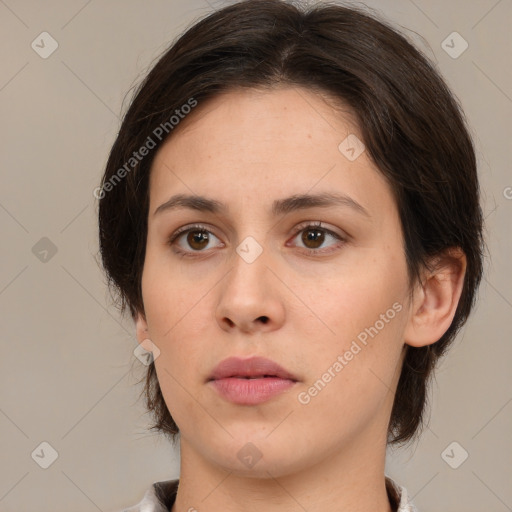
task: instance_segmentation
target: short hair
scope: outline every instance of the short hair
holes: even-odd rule
[[[471,311],[482,275],[483,245],[483,221],[474,147],[460,105],[430,61],[405,37],[385,22],[362,10],[329,3],[302,8],[281,0],[245,0],[215,11],[193,25],[168,48],[136,89],[108,158],[99,195],[99,231],[100,251],[109,286],[122,313],[129,309],[133,318],[144,311],[141,283],[146,248],[150,169],[157,150],[168,137],[172,137],[176,114],[191,111],[182,106],[200,104],[225,92],[247,88],[271,89],[278,85],[303,87],[336,100],[355,115],[368,155],[389,184],[399,212],[410,288],[421,279],[421,270],[429,268],[430,258],[452,247],[460,247],[466,255],[466,269],[461,296],[451,325],[437,342],[421,348],[407,346],[388,427],[388,444],[401,444],[412,440],[424,425],[424,414],[428,399],[428,385],[437,361],[444,354]],[[147,408],[153,415],[152,430],[160,431],[174,440],[179,430],[167,407],[152,363],[148,366],[144,390]],[[148,141],[149,136],[155,147],[143,158],[135,159],[133,155]]]

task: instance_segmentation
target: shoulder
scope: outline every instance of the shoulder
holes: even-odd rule
[[[116,512],[169,512],[175,500],[179,481],[177,478],[176,480],[172,480],[157,482],[153,483],[151,487],[147,489],[141,501],[134,505],[118,511]]]
[[[419,512],[413,503],[407,492],[406,488],[394,482],[391,478],[386,476],[386,486],[388,493],[391,502],[394,503],[396,512]]]

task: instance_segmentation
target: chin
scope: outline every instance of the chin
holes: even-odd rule
[[[293,441],[293,436],[291,432],[272,433],[269,438],[269,434],[272,430],[256,429],[254,435],[250,435],[246,426],[243,435],[238,436],[233,432],[234,437],[213,448],[210,444],[207,448],[212,462],[220,467],[225,471],[241,477],[259,478],[266,479],[271,477],[283,477],[298,471],[305,461],[300,458],[300,452],[296,449],[296,445]]]

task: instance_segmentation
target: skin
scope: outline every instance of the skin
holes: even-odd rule
[[[138,341],[151,340],[161,352],[155,360],[158,378],[167,406],[180,429],[181,466],[180,485],[173,511],[224,511],[391,511],[384,480],[386,433],[406,345],[423,346],[437,341],[450,325],[461,293],[465,264],[464,255],[455,249],[440,260],[437,272],[425,275],[424,284],[416,286],[410,302],[401,223],[389,186],[365,151],[352,162],[337,147],[350,133],[363,138],[349,113],[337,110],[319,94],[302,88],[283,87],[268,91],[231,91],[197,107],[158,151],[151,172],[147,246],[142,285],[145,312],[136,319]],[[294,387],[260,405],[236,405],[219,396],[206,381],[215,365],[231,355],[243,357],[261,355],[277,362],[299,378]],[[369,212],[368,217],[346,206],[315,207],[274,217],[270,211],[272,201],[296,194],[332,192],[349,195]],[[299,400],[351,346],[359,334],[383,317],[389,320],[338,373],[306,405]],[[226,204],[229,212],[221,215],[179,208],[154,214],[156,208],[176,193],[203,195]],[[210,231],[208,243],[189,245],[185,233],[170,246],[168,239],[177,229],[198,223]],[[297,228],[316,222],[344,238],[341,242],[324,230],[319,242],[309,242]],[[248,237],[253,237],[264,251],[248,264],[235,250]],[[248,443],[255,445],[262,458],[250,468],[236,456]],[[391,320],[385,313],[397,302],[402,308]],[[180,248],[195,256],[188,259],[174,252]]]

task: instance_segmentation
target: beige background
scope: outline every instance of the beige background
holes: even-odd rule
[[[145,367],[132,355],[136,345],[133,326],[113,309],[97,263],[96,204],[93,194],[118,128],[124,95],[166,46],[195,19],[224,3],[201,0],[107,0],[0,1],[0,124],[2,186],[0,190],[0,224],[2,231],[2,263],[0,267],[0,306],[2,314],[0,373],[0,511],[109,511],[137,503],[153,481],[178,477],[178,456],[163,438],[144,432],[147,422],[136,382]],[[511,34],[512,8],[511,0],[399,0],[367,1],[396,25],[401,25],[436,62],[465,108],[477,145],[490,254],[477,309],[439,370],[433,390],[431,421],[420,442],[407,449],[389,454],[388,473],[409,490],[421,512],[500,512],[512,509],[512,390],[510,374],[512,355],[512,276],[511,253],[512,175],[510,161],[512,98]],[[48,31],[60,46],[51,56],[43,60],[30,46],[42,31]],[[469,48],[455,60],[441,48],[441,42],[455,30],[469,43]],[[58,459],[47,469],[42,469],[30,455],[44,440],[58,452]],[[440,455],[455,440],[470,456],[455,470]],[[58,252],[40,253],[50,243],[42,237],[49,238]],[[455,448],[454,457],[460,457],[461,448]]]

